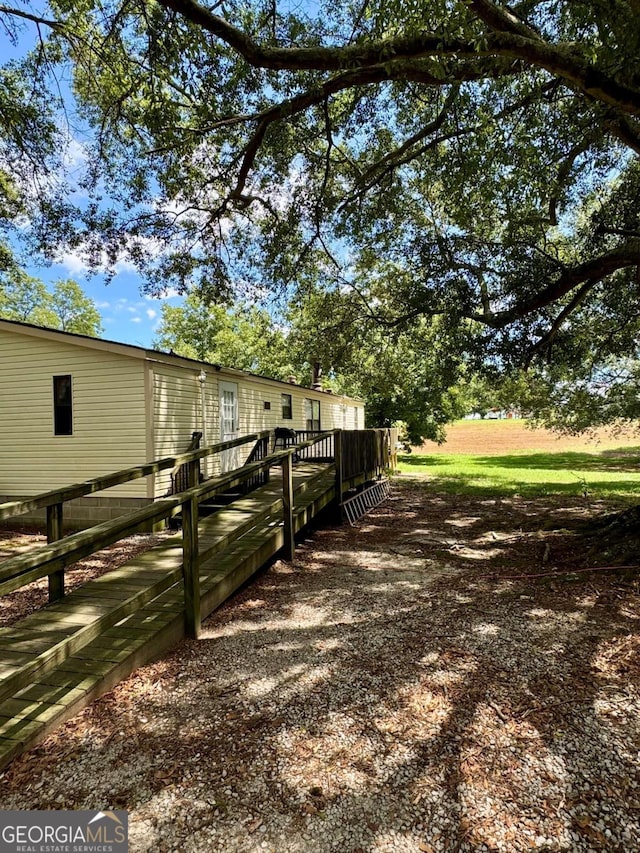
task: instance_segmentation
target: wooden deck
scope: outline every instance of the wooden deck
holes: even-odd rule
[[[113,571],[89,583],[8,628],[0,628],[0,768],[98,696],[112,688],[137,667],[159,656],[185,635],[185,614],[183,572],[183,536],[179,533]],[[284,545],[282,481],[274,469],[271,482],[198,523],[201,616],[207,617]],[[297,532],[336,497],[335,465],[302,463],[294,467],[294,528]]]

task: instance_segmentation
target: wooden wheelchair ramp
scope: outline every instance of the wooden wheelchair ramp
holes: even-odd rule
[[[185,635],[185,598],[183,576],[183,535],[177,534],[118,568],[89,583],[8,628],[0,628],[0,768],[98,696],[112,688],[137,667],[159,656]],[[264,486],[198,523],[200,616],[204,619],[282,548],[285,541],[282,481],[274,470],[271,480]],[[336,498],[335,465],[302,462],[293,472],[294,497],[293,525],[296,532]]]

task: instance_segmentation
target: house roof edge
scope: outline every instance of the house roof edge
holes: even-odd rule
[[[8,331],[16,331],[35,337],[63,340],[75,345],[112,352],[138,359],[176,365],[180,367],[208,369],[239,377],[244,377],[278,385],[284,389],[297,389],[327,396],[334,399],[358,403],[363,403],[361,399],[329,391],[313,389],[309,387],[280,380],[236,368],[195,359],[173,353],[81,334],[64,331],[13,320],[0,319],[0,330],[6,327]]]

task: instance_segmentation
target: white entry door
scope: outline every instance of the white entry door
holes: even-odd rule
[[[219,397],[221,441],[225,442],[237,438],[239,433],[238,410],[238,387],[236,383],[220,381],[219,386]],[[237,447],[221,453],[221,472],[226,473],[239,466],[239,453]]]

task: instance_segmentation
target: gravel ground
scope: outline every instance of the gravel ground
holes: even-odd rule
[[[199,642],[184,642],[166,659],[143,668],[20,759],[0,777],[0,808],[128,808],[132,851],[319,853],[384,853],[388,851],[640,851],[640,682],[640,590],[630,573],[578,571],[579,546],[570,529],[576,519],[601,508],[564,501],[561,508],[547,501],[454,499],[406,479],[395,484],[391,499],[355,527],[330,527],[315,531],[300,547],[294,566],[276,563],[208,620]]]
[[[65,570],[65,589],[67,593],[119,566],[171,535],[169,531],[153,534],[138,534],[130,536],[74,564]],[[48,601],[48,578],[43,578],[8,594],[0,596],[0,627],[7,627],[46,605]],[[46,544],[46,535],[24,527],[20,530],[0,529],[0,562],[21,555]]]

